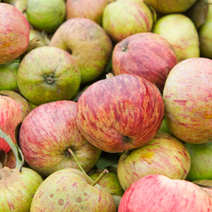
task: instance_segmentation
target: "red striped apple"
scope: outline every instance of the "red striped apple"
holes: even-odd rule
[[[0,64],[5,64],[14,60],[17,58],[27,50],[29,42],[29,38],[30,26],[27,20],[23,14],[15,7],[9,4],[5,3],[0,3],[0,35]]]
[[[119,207],[118,212],[136,212],[140,211],[145,212],[205,212],[212,212],[212,189],[200,187],[191,182],[184,180],[174,180],[167,177],[163,175],[149,175],[144,177],[132,184],[124,194],[121,200]]]
[[[56,101],[38,106],[29,113],[22,123],[19,134],[19,143],[26,161],[33,169],[43,176],[47,176],[56,171],[65,168],[78,168],[78,166],[71,154],[70,155],[69,149],[73,150],[79,162],[86,172],[93,168],[100,156],[101,151],[88,142],[81,134],[77,126],[76,121],[77,103],[75,102],[63,100],[64,101]]]
[[[143,77],[148,80],[155,84],[159,89],[162,93],[165,81],[170,71],[177,63],[177,58],[174,50],[167,40],[160,36],[156,34],[152,33],[138,33],[133,35],[129,36],[118,43],[116,45],[113,52],[112,59],[112,68],[115,75],[127,73],[130,74],[135,74],[139,76]]]
[[[171,70],[165,84],[163,95],[166,111],[166,118],[168,127],[173,135],[174,135],[181,140],[188,143],[206,143],[212,141],[212,73],[212,60],[205,58],[190,58],[179,63]]]
[[[163,120],[164,112],[164,105],[162,97],[157,87],[152,83],[139,76],[128,74],[120,74],[120,75],[98,81],[89,86],[82,94],[78,100],[77,107],[77,123],[81,132],[88,141],[103,151],[114,153],[136,148],[140,147],[151,140],[156,134],[160,127]]]

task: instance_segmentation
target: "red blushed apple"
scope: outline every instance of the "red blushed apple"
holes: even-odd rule
[[[19,143],[26,161],[31,167],[43,176],[47,176],[56,171],[65,168],[79,168],[69,149],[73,151],[80,164],[87,173],[96,163],[100,156],[101,151],[88,142],[82,135],[79,130],[76,123],[76,118],[77,104],[78,103],[66,100],[56,101],[49,103],[43,104],[33,109],[27,116],[22,123],[19,134]]]
[[[103,11],[106,5],[112,2],[114,0],[88,0],[90,1],[84,0],[79,0],[75,1],[71,0],[67,0],[66,3],[66,20],[73,18],[80,17],[86,18],[90,19],[94,21],[98,24],[101,25],[102,23],[102,19]]]
[[[17,58],[27,50],[29,42],[29,37],[30,27],[28,22],[24,15],[16,8],[13,6],[9,4],[4,3],[0,3],[0,35],[0,64],[5,64],[12,61]]]
[[[205,212],[212,212],[212,190],[208,188],[204,188],[194,184],[188,181],[182,180],[173,180],[163,175],[156,175],[149,175],[144,177],[132,184],[124,194],[120,202],[118,212],[136,212],[140,211],[145,212]]]
[[[128,74],[123,74],[98,81],[89,86],[82,94],[79,99],[77,105],[77,123],[81,132],[89,142],[104,151],[113,153],[120,152],[142,146],[153,138],[161,126],[164,114],[164,105],[162,97],[157,87],[152,83],[139,76]]]
[[[127,73],[130,74],[135,74],[139,76],[143,77],[148,80],[157,85],[157,86],[162,93],[165,81],[170,71],[177,63],[177,58],[174,50],[167,40],[160,36],[156,34],[152,33],[138,33],[128,37],[116,44],[113,52],[112,59],[112,68],[115,75]]]
[[[165,84],[163,94],[164,104],[165,102],[167,124],[172,134],[181,140],[188,143],[206,143],[212,141],[212,73],[212,60],[205,58],[191,58],[180,62],[171,70]]]

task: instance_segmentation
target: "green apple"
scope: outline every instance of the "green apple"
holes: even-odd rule
[[[36,105],[58,100],[66,100],[70,99],[77,93],[80,86],[81,80],[81,75],[78,66],[75,61],[70,54],[63,50],[56,47],[48,46],[44,46],[35,49],[29,52],[23,59],[20,64],[17,77],[18,86],[21,93],[28,101]]]
[[[17,78],[17,74],[20,62],[17,60],[16,60],[9,63],[2,65],[0,65],[0,90],[7,90],[18,91]]]
[[[155,23],[153,30],[153,32],[165,38],[173,47],[176,53],[178,61],[179,62],[186,59],[195,57],[199,57],[200,53],[199,46],[199,39],[197,30],[194,24],[191,20],[191,19],[186,16],[182,14],[170,14],[162,17]]]
[[[149,32],[152,30],[153,22],[153,15],[150,8],[143,2],[142,1],[138,2],[137,0],[129,0],[131,1],[123,0],[118,0],[111,3],[106,6],[103,12],[102,25],[105,30],[109,35],[112,39],[116,43],[122,40],[130,35],[141,32]]]
[[[187,180],[191,181],[196,180],[211,179],[212,181],[212,142],[208,142],[210,143],[198,144],[193,144],[185,143],[185,145],[188,150],[190,154],[191,160],[191,167],[187,177]]]
[[[40,30],[43,30],[49,33],[53,33],[63,22],[65,18],[65,15],[66,9],[64,0],[53,0],[49,1],[43,0],[27,0],[27,6],[26,15],[27,19],[32,26]]]
[[[157,12],[164,13],[180,13],[184,12],[190,8],[197,0],[144,0],[144,2],[153,7]]]
[[[212,1],[210,0],[208,0],[209,5],[208,6],[208,11],[205,22],[201,26],[199,30],[200,49],[200,53],[202,57],[206,57],[212,59],[212,4],[211,6]]]
[[[33,198],[30,212],[36,212],[40,211],[51,212],[58,212],[83,211],[90,212],[95,212],[99,211],[104,212],[115,212],[116,208],[115,201],[110,193],[96,186],[96,182],[92,180],[80,170],[72,168],[64,169],[59,171],[55,172],[46,178],[37,190]]]

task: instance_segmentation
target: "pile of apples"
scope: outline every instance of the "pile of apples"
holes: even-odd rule
[[[0,211],[27,212],[82,212],[212,212],[212,55],[212,0],[50,0],[1,0],[0,5]]]

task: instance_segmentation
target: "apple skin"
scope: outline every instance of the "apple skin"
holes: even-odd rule
[[[177,212],[181,211],[186,212],[212,212],[212,190],[207,188],[203,188],[196,185],[195,184],[185,180],[174,180],[167,177],[163,175],[153,174],[155,175],[148,175],[140,179],[131,185],[128,189],[124,194],[121,200],[119,207],[118,212],[136,212],[140,211],[145,212]]]
[[[17,126],[21,123],[22,119],[22,115],[21,110],[17,103],[11,98],[6,96],[0,95],[0,109],[1,107],[0,114],[0,129],[5,133],[10,136],[14,143],[17,143],[16,137],[16,133],[15,133]],[[3,138],[0,138],[0,150],[2,150],[7,153],[9,152],[11,148]]]
[[[139,147],[151,140],[155,135],[161,126],[164,114],[164,105],[162,97],[157,87],[152,83],[139,76],[128,74],[122,74],[110,78],[98,81],[89,86],[82,94],[78,100],[77,105],[77,123],[81,132],[87,140],[98,148],[106,152],[115,153]]]
[[[36,171],[43,176],[47,176],[56,171],[65,168],[78,168],[76,161],[68,151],[68,148],[71,148],[82,167],[87,172],[95,165],[100,156],[101,151],[88,142],[82,135],[77,127],[76,121],[77,103],[75,102],[63,100],[64,101],[57,101],[40,105],[33,109],[27,116],[22,123],[19,134],[19,143],[25,159],[28,164]]]
[[[148,0],[144,0],[145,3],[153,7],[156,11],[164,14],[171,13],[182,13],[189,9],[197,0],[185,0],[187,1],[181,0]]]
[[[32,50],[25,56],[21,62],[18,70],[17,81],[20,92],[28,101],[36,105],[38,105],[53,101],[60,100],[68,100],[77,94],[79,88],[81,83],[81,75],[78,66],[72,56],[65,51],[59,48],[50,46],[44,46]]]
[[[104,29],[112,39],[115,43],[119,42],[130,35],[142,32],[149,32],[152,30],[153,24],[153,16],[151,11],[149,7],[142,1],[130,0],[131,1],[125,0],[118,0],[111,3],[106,6],[103,12],[102,25]]]
[[[211,81],[212,79],[212,60],[205,58],[190,58],[179,63],[171,70],[167,79],[165,85],[163,93],[163,97],[166,110],[165,116],[166,116],[168,128],[170,129],[171,133],[181,140],[188,143],[206,143],[212,141],[212,128],[211,124],[212,110],[212,97],[211,93],[212,87]]]
[[[211,0],[208,0],[208,11],[205,22],[200,26],[198,33],[199,33],[200,47],[200,53],[202,57],[206,57],[212,59],[212,44],[211,46],[212,40],[212,6],[211,4],[212,2]]]
[[[37,0],[27,0],[26,11],[26,15],[27,19],[32,26],[36,29],[38,29],[41,31],[45,31],[49,33],[54,33],[57,28],[63,23],[65,18],[66,8],[64,0],[53,0],[49,1]]]
[[[17,78],[17,74],[20,62],[15,60],[6,64],[0,65],[0,90],[7,90],[18,91]]]
[[[190,181],[196,180],[211,179],[212,179],[212,165],[211,167],[212,159],[212,153],[211,155],[212,149],[212,142],[208,142],[210,143],[200,144],[192,144],[186,143],[185,145],[188,150],[191,157],[191,166],[190,170],[186,179]]]
[[[159,174],[164,175],[172,179],[185,179],[190,169],[191,161],[189,153],[184,144],[173,136],[163,132],[159,132],[153,139],[146,144],[141,147],[134,150],[124,152],[121,156],[118,163],[117,168],[118,178],[121,185],[124,190],[130,187],[134,182],[143,177],[147,175],[154,174]]]
[[[103,11],[106,5],[114,1],[112,0],[89,0],[91,1],[83,0],[74,1],[72,0],[67,0],[66,3],[66,20],[73,18],[79,18],[81,17],[90,19],[97,23],[97,24],[102,25],[102,19]]]
[[[0,174],[1,178],[0,183],[0,190],[1,194],[0,203],[0,211],[29,212],[33,196],[38,188],[41,184],[43,180],[40,175],[33,170],[28,168],[23,167],[21,173],[19,169],[20,168],[11,169],[7,167],[3,167],[5,168],[0,169]]]
[[[11,98],[17,103],[21,110],[22,114],[22,122],[24,119],[31,110],[30,104],[28,102],[25,98],[18,93],[14,91],[8,90],[0,90],[0,95],[3,94]]]
[[[60,26],[54,34],[51,40],[50,45],[63,49],[70,53],[77,63],[80,69],[81,75],[81,83],[87,83],[96,80],[104,71],[109,61],[112,54],[113,45],[111,40],[102,27],[93,21],[85,18],[74,18],[66,21]]]
[[[114,195],[122,196],[124,192],[120,184],[117,174],[112,172],[110,172],[104,176],[98,181],[98,185],[103,189]],[[94,172],[90,175],[89,176],[90,178],[95,181],[101,173],[99,170]]]
[[[0,11],[4,11],[0,13],[0,23],[1,21],[0,30],[0,41],[1,39],[0,48],[0,64],[5,64],[10,62],[16,59],[17,58],[27,50],[29,42],[29,36],[30,26],[26,18],[25,17],[18,9],[11,5],[6,3],[0,3]]]
[[[199,57],[200,55],[199,42],[199,38],[197,30],[194,24],[191,19],[186,16],[182,14],[170,14],[162,17],[156,21],[156,22],[153,28],[152,32],[157,34],[163,37],[171,44],[175,51],[177,56],[178,62],[190,58]]]
[[[165,81],[170,71],[177,63],[177,58],[173,47],[169,44],[167,40],[160,36],[156,34],[148,32],[150,33],[139,33],[129,36],[121,41],[115,45],[113,52],[112,59],[112,67],[114,75],[123,74],[125,73],[130,74],[135,74],[144,78],[150,81],[156,85],[162,93]]]
[[[116,208],[115,203],[110,193],[92,185],[92,180],[82,172],[79,170],[70,168],[68,169],[64,169],[56,172],[47,177],[37,190],[33,198],[30,212],[43,212],[41,211],[50,212],[55,211],[59,212],[80,211],[85,211],[94,212],[98,211],[105,212],[115,212]]]

